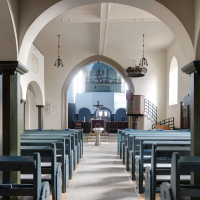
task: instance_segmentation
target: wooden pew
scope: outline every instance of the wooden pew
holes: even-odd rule
[[[161,190],[161,200],[180,200],[180,197],[196,197],[200,198],[200,186],[198,185],[187,185],[181,184],[180,186],[180,176],[181,172],[200,172],[200,157],[182,156],[181,157],[179,153],[173,153],[172,159],[171,176],[171,180],[170,184],[166,182],[162,183]]]
[[[73,135],[67,135],[69,136],[63,135],[65,136],[60,136],[56,135],[56,136],[53,135],[48,137],[45,135],[31,135],[33,136],[27,135],[23,135],[22,133],[21,138],[21,140],[47,140],[45,141],[52,140],[60,140],[64,139],[65,141],[66,148],[65,148],[67,156],[68,154],[69,156],[69,179],[72,179],[74,167],[73,162],[74,164],[74,160],[73,151],[71,147],[71,138],[73,138]]]
[[[128,135],[127,136],[127,140],[125,140],[122,144],[123,147],[121,148],[120,152],[123,163],[124,164],[126,165],[126,170],[129,171],[129,152],[134,149],[134,150],[133,154],[136,150],[136,144],[139,144],[139,141],[140,139],[145,140],[147,138],[149,140],[160,140],[165,139],[163,140],[168,140],[168,139],[172,141],[181,140],[190,140],[190,135],[188,134],[183,134],[177,133],[176,135],[172,135],[172,133],[167,136],[165,136],[161,137],[161,135],[157,133],[152,134],[150,135],[145,133],[141,134],[135,133],[136,134]],[[137,137],[137,140],[135,140],[135,137]]]
[[[32,132],[34,131],[28,131],[30,132],[26,132],[26,134],[22,134],[22,136],[28,136],[26,135],[33,136],[38,135],[42,136],[46,136],[47,135],[51,137],[58,136],[66,136],[71,135],[71,147],[73,151],[74,159],[74,164],[73,162],[74,170],[75,170],[77,166],[77,158],[79,154],[80,156],[80,154],[76,152],[80,152],[79,150],[77,151],[77,142],[74,141],[78,139],[78,133],[73,131],[74,132],[65,131],[61,132],[61,130],[58,134],[58,131],[55,135],[55,132],[49,131],[38,131]],[[78,143],[79,144],[78,146],[80,147],[79,145],[81,144]]]
[[[167,142],[167,140],[165,145],[162,140],[162,142],[159,147],[159,143],[155,144],[155,142],[152,143],[152,147],[151,164],[146,166],[145,175],[145,199],[148,200],[155,200],[156,196],[156,191],[161,191],[159,190],[161,189],[156,187],[157,182],[161,182],[169,180],[170,176],[166,177],[162,176],[163,177],[159,177],[156,175],[170,175],[172,153],[175,152],[179,152],[183,155],[187,155],[186,156],[190,155],[190,143],[183,142],[174,142],[174,144],[171,144],[171,140],[170,142]],[[143,192],[144,191],[143,184],[143,171],[144,167],[141,161],[140,163],[142,157],[140,157],[136,159],[136,180],[139,192]],[[185,181],[189,181],[188,177],[183,177],[181,178]]]
[[[122,159],[123,158],[122,151],[125,153],[125,150],[126,146],[130,146],[128,144],[128,137],[131,136],[151,136],[149,137],[156,136],[173,136],[180,135],[181,137],[184,136],[190,136],[190,132],[188,131],[118,131],[121,132],[119,142],[119,149],[120,159]],[[125,159],[123,159],[123,164],[125,164]],[[124,143],[124,147],[122,150],[122,146]]]
[[[49,130],[38,129],[36,130],[26,130],[24,131],[25,135],[26,133],[37,132],[35,131],[40,132],[52,132],[56,134],[59,133],[67,133],[65,132],[70,133],[74,133],[74,132],[78,134],[78,138],[74,138],[80,143],[80,157],[84,156],[83,155],[83,129],[76,130],[72,129],[58,130],[51,129]]]
[[[49,183],[45,181],[46,182],[41,182],[41,169],[40,154],[38,153],[34,153],[33,156],[0,156],[0,171],[5,171],[9,172],[14,171],[28,172],[28,173],[32,172],[33,176],[33,184],[0,184],[0,195],[3,196],[33,196],[33,200],[50,200],[50,196]]]
[[[130,135],[134,133],[139,133],[137,134],[141,133],[139,134],[145,133],[150,135],[154,133],[158,133],[163,134],[161,133],[168,134],[178,132],[182,132],[183,134],[186,133],[190,133],[190,130],[174,130],[162,131],[160,132],[156,130],[136,130],[132,129],[126,130],[118,130],[120,129],[117,130],[118,136],[117,152],[118,155],[120,155],[120,144],[119,146],[120,141],[124,140],[125,133],[126,134],[130,134]]]
[[[24,156],[28,156],[33,155],[34,152],[36,152],[40,153],[41,159],[42,164],[41,162],[42,179],[50,181],[51,185],[52,195],[52,199],[54,200],[58,200],[62,199],[62,193],[61,189],[62,185],[61,180],[61,168],[58,164],[57,166],[56,157],[56,146],[54,142],[51,147],[45,146],[39,146],[41,147],[35,146],[21,146],[21,155]],[[32,181],[32,177],[26,175],[25,176],[23,172],[21,175],[21,179],[23,182]],[[50,178],[43,175],[45,174],[51,174],[51,176]],[[45,165],[43,164],[47,162],[51,164],[49,165]]]
[[[170,136],[171,137],[154,137],[156,136],[150,137],[144,137],[146,136],[141,137],[137,137],[133,136],[133,139],[132,150],[130,150],[129,155],[130,155],[128,159],[129,161],[129,163],[128,163],[131,169],[131,179],[134,180],[135,180],[135,167],[136,153],[136,146],[138,146],[137,148],[139,148],[139,155],[141,156],[146,159],[149,159],[149,157],[146,157],[144,156],[151,155],[151,151],[152,146],[151,145],[150,149],[144,149],[143,146],[143,141],[145,140],[150,142],[155,141],[165,141],[166,145],[170,140],[170,143],[176,142],[177,144],[177,141],[190,142],[190,137]],[[140,142],[140,145],[137,145],[136,142],[136,141]],[[143,166],[142,163],[144,160],[145,159],[141,160],[141,166]],[[162,147],[161,143],[160,144]],[[142,151],[141,149],[142,147]]]
[[[62,168],[62,192],[65,193],[67,189],[68,186],[69,188],[69,158],[67,154],[66,156],[65,145],[65,140],[63,139],[61,140],[21,140],[21,146],[50,146],[54,143],[56,144],[57,152],[57,162],[60,163],[61,163]],[[60,151],[57,150],[59,149]]]

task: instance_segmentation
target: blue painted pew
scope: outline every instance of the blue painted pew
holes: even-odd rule
[[[56,144],[57,152],[57,162],[60,163],[61,163],[62,175],[62,192],[65,193],[69,184],[69,159],[67,154],[66,156],[65,145],[65,140],[63,139],[61,140],[21,140],[21,146],[52,146],[53,142],[54,143]]]
[[[78,136],[77,132],[71,132],[71,133],[67,131],[61,132],[60,130],[60,132],[55,134],[54,132],[48,131],[34,131],[36,132],[31,131],[30,132],[26,132],[26,134],[22,134],[21,137],[32,136],[38,135],[43,136],[53,137],[54,138],[56,136],[69,136],[70,134],[71,138],[71,147],[73,151],[74,159],[74,164],[73,162],[74,170],[75,170],[77,166],[77,159],[78,155],[77,150],[77,146],[75,140],[75,138],[78,138]],[[78,144],[80,145],[79,142]]]
[[[73,129],[57,130],[52,129],[48,130],[41,129],[38,129],[34,130],[26,130],[24,131],[25,135],[26,133],[37,132],[35,131],[40,132],[52,132],[56,134],[59,133],[77,133],[78,135],[79,136],[75,138],[75,142],[78,142],[80,146],[80,159],[83,155],[83,129],[79,129],[77,130]]]
[[[21,155],[24,156],[29,156],[34,154],[34,152],[36,152],[40,153],[41,157],[41,166],[42,176],[42,180],[46,180],[50,181],[51,185],[52,195],[52,199],[54,200],[58,200],[62,199],[62,193],[61,189],[62,185],[61,180],[61,168],[58,164],[57,166],[56,157],[56,146],[54,142],[51,147],[43,146],[37,147],[39,146],[21,146]],[[32,179],[31,177],[27,177],[23,172],[21,175],[21,179],[23,182],[32,181]],[[49,178],[45,178],[47,177],[43,175],[46,174],[51,174],[51,177]],[[51,164],[47,166],[43,166],[42,164],[46,163],[47,162]]]
[[[131,156],[136,156],[137,148],[139,151],[137,152],[141,152],[140,151],[139,145],[140,141],[146,140],[151,141],[162,141],[160,140],[169,141],[190,141],[190,136],[165,136],[161,137],[160,135],[155,135],[153,134],[152,136],[144,135],[141,138],[141,133],[140,136],[134,136],[136,135],[129,136],[128,134],[127,146],[122,148],[122,152],[123,158],[122,156],[123,161],[126,165],[126,170],[128,171],[129,169],[130,161],[130,151],[132,155]],[[149,155],[150,153],[150,151],[145,151],[145,155]],[[134,159],[132,159],[133,165],[133,170],[134,168]]]
[[[128,130],[119,130],[118,128],[118,139],[117,150],[117,154],[120,155],[120,141],[124,140],[125,133],[126,134],[130,134],[130,135],[134,133],[143,134],[145,133],[150,135],[154,133],[165,134],[167,135],[171,133],[174,134],[172,133],[181,132],[182,134],[189,133],[190,133],[190,130],[169,130],[165,131],[167,130],[162,131],[150,130],[136,130],[132,129]]]
[[[180,156],[180,154],[176,152],[177,153],[173,153],[172,158],[171,176],[171,180],[170,184],[166,182],[162,183],[161,190],[161,200],[180,200],[182,196],[183,197],[196,197],[200,200],[200,186],[198,185],[188,185],[180,184],[180,176],[181,172],[190,172],[188,173],[195,172],[200,172],[200,157],[182,156]]]
[[[69,156],[69,179],[72,179],[74,167],[73,165],[74,161],[73,151],[71,147],[71,139],[75,137],[73,135],[63,136],[53,136],[55,135],[47,137],[45,134],[44,136],[38,135],[32,135],[34,136],[26,135],[21,135],[21,141],[24,140],[39,140],[37,141],[44,140],[60,140],[64,139],[65,141],[66,148],[65,148],[67,156],[68,154]]]
[[[128,145],[130,145],[129,138],[131,138],[133,136],[138,136],[143,137],[141,136],[150,137],[156,136],[173,137],[179,136],[182,137],[190,137],[190,132],[182,131],[150,131],[139,131],[129,132],[121,131],[121,136],[119,150],[120,148],[120,159],[122,159],[124,165],[125,163],[125,158],[123,157],[125,154],[125,149],[127,145],[130,151],[131,150],[131,146]],[[124,146],[122,149],[122,145],[124,144]],[[122,153],[123,150],[123,155]]]
[[[164,177],[165,176],[160,177],[156,175],[170,175],[172,156],[171,156],[173,152],[181,152],[179,153],[186,156],[190,155],[190,146],[158,146],[157,144],[153,144],[152,146],[152,150],[151,165],[146,167],[145,174],[145,199],[148,200],[155,200],[156,198],[156,192],[160,192],[160,187],[156,187],[157,183],[158,183],[169,180],[170,176]],[[182,181],[187,182],[189,182],[190,178],[189,174],[182,174]],[[159,166],[158,162],[159,163],[162,163],[162,161],[167,161],[165,165],[166,166]],[[168,174],[165,174],[166,170]],[[161,158],[162,159],[158,159],[160,156]],[[164,158],[162,158],[163,155]],[[140,177],[141,179],[141,174]]]
[[[4,184],[0,184],[0,196],[32,196],[34,200],[50,200],[50,187],[48,182],[41,182],[41,167],[40,154],[38,153],[34,153],[33,156],[0,156],[0,171],[5,171],[9,172],[14,171],[18,171],[32,173],[33,175],[33,184],[9,184],[11,183]]]
[[[135,180],[135,171],[136,158],[141,156],[140,152],[140,145],[136,145],[136,141],[140,142],[145,145],[145,148],[141,148],[143,149],[143,160],[140,162],[146,163],[152,162],[151,161],[151,155],[152,143],[156,142],[161,146],[166,146],[169,142],[170,140],[171,145],[177,145],[181,142],[182,143],[181,146],[184,142],[185,145],[189,145],[190,143],[190,141],[189,140],[181,139],[183,141],[178,141],[177,142],[178,138],[170,138],[170,139],[166,137],[165,138],[161,137],[135,137],[134,135],[133,140],[134,138],[133,146],[132,150],[129,153],[130,157],[129,158],[130,162],[129,163],[130,172],[131,180]],[[146,139],[148,141],[142,141]],[[166,140],[164,141],[159,141],[161,140]],[[139,149],[139,150],[136,150],[136,148]],[[142,163],[141,164],[141,166],[143,166]],[[128,152],[127,150],[126,152]]]

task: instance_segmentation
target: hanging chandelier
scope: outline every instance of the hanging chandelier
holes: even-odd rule
[[[60,58],[59,52],[60,46],[60,35],[58,35],[58,58],[55,62],[54,66],[60,67],[60,66],[64,67],[61,59]]]
[[[98,62],[98,69],[95,74],[95,82],[102,82],[103,72],[102,74],[99,68],[99,60]]]
[[[143,36],[143,57],[140,61],[139,66],[136,66],[136,63],[134,67],[128,67],[125,71],[126,76],[129,77],[141,77],[145,76],[147,72],[147,68],[146,68],[148,65],[147,59],[144,56],[144,33]]]

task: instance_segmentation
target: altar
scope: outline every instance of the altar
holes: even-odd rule
[[[104,131],[101,133],[106,133],[106,123],[109,121],[107,120],[98,119],[94,119],[89,121],[91,125],[91,129],[89,129],[93,131],[91,132],[94,133],[93,128],[104,128]]]

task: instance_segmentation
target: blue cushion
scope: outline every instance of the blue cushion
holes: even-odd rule
[[[158,129],[158,131],[163,131],[163,129]]]
[[[68,128],[66,129],[64,130],[66,131],[71,130]]]
[[[36,130],[41,131],[44,129],[40,128]]]
[[[152,131],[158,131],[156,129],[152,129]]]

